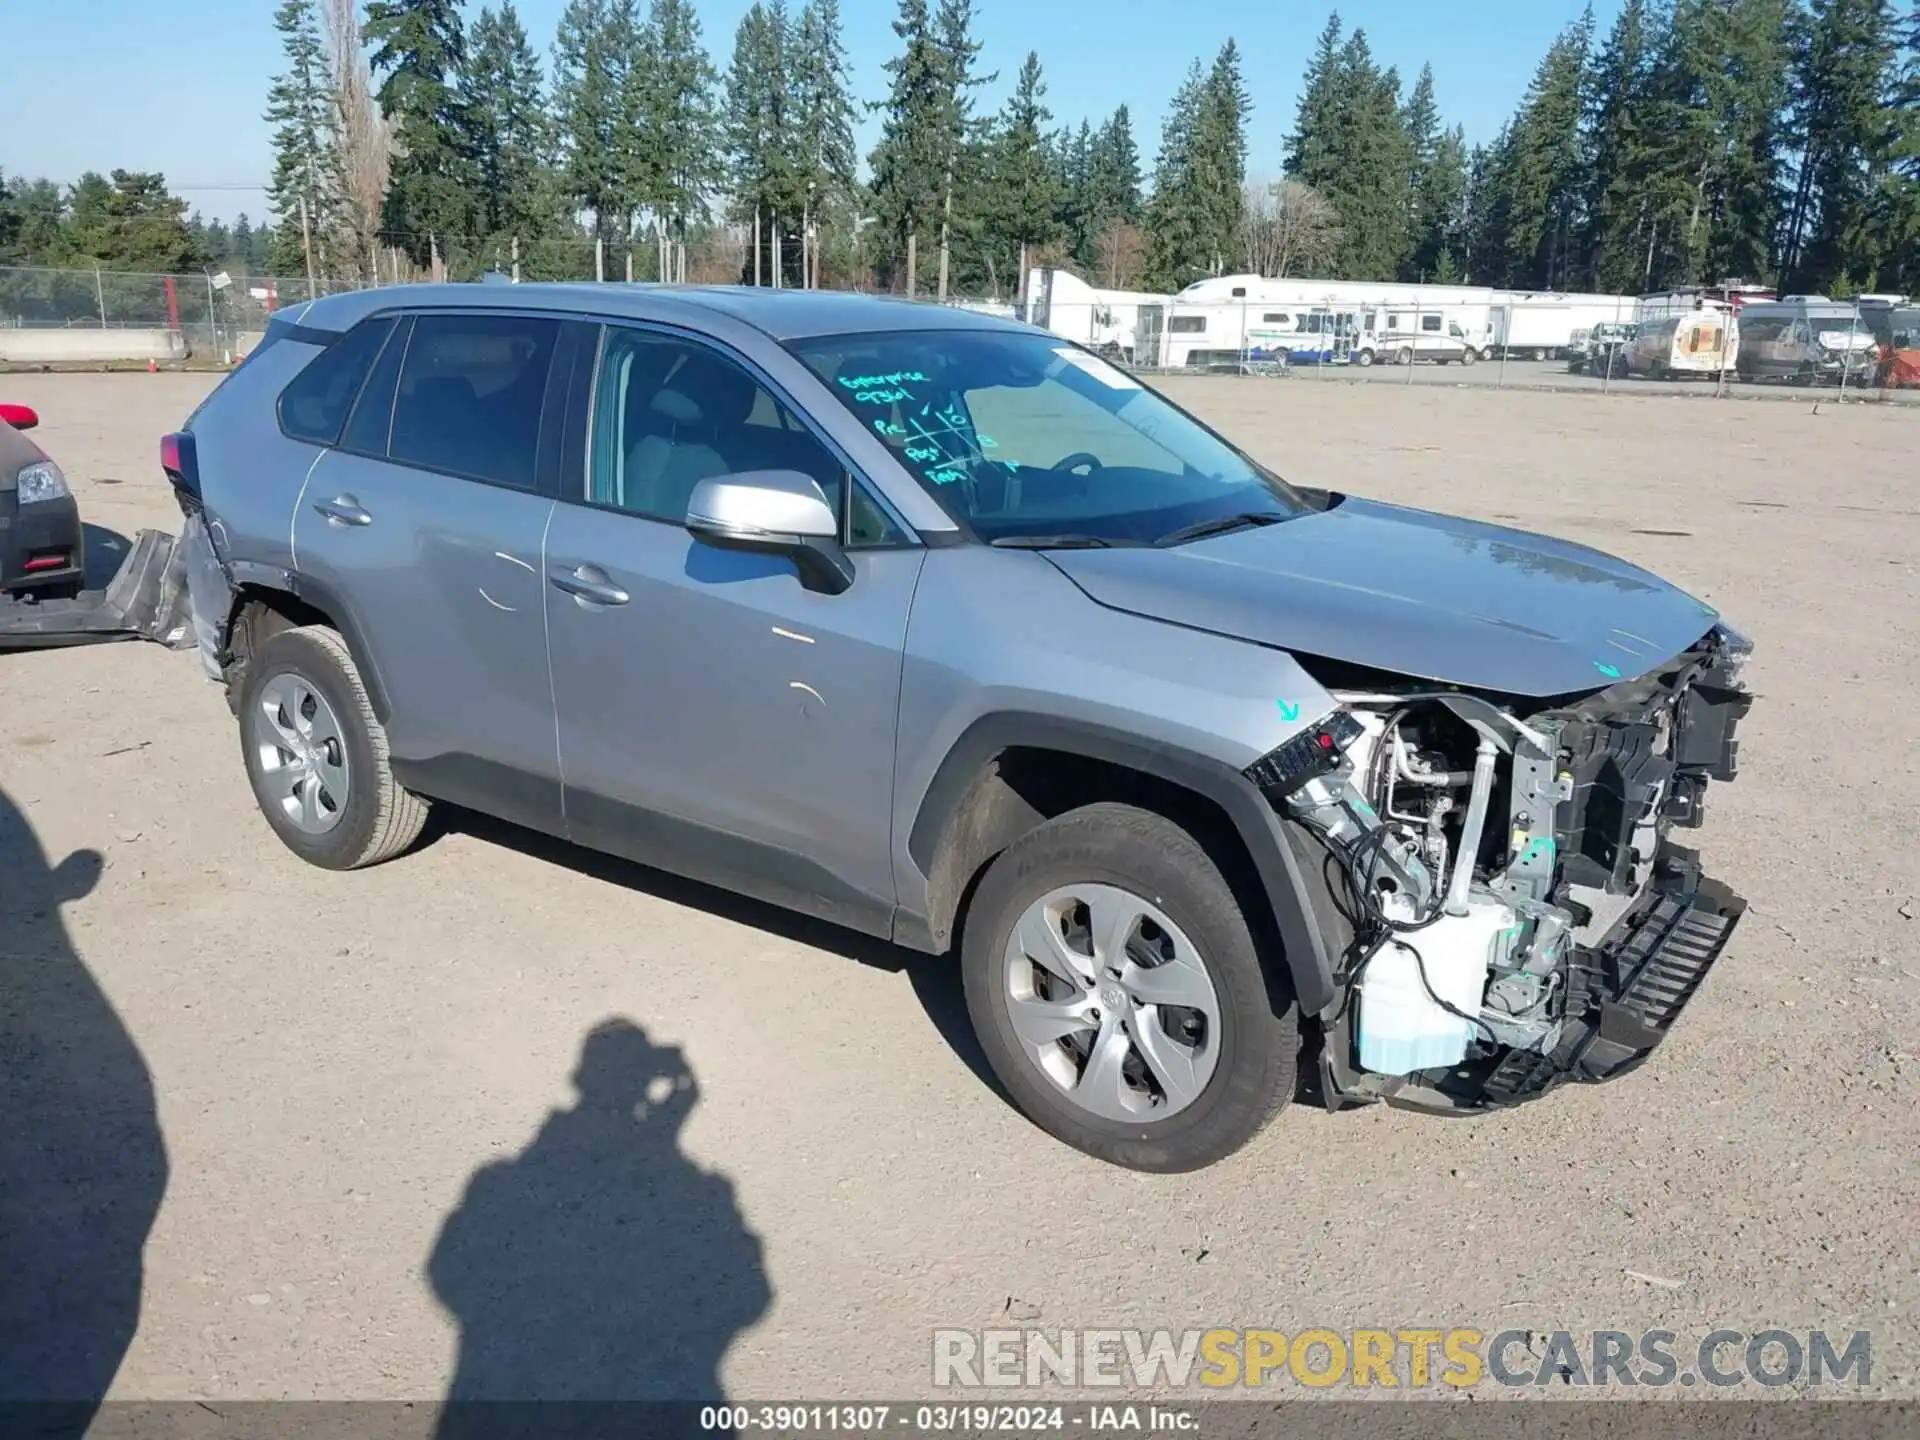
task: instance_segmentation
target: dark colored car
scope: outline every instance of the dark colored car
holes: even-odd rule
[[[0,593],[66,596],[79,592],[83,571],[83,536],[77,508],[60,467],[22,432],[38,426],[37,414],[25,406],[0,403]]]

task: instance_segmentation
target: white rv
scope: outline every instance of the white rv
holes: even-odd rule
[[[1452,340],[1479,353],[1489,344],[1492,291],[1484,287],[1426,286],[1387,282],[1284,279],[1235,274],[1195,282],[1172,299],[1159,326],[1156,362],[1166,368],[1209,368],[1285,356],[1294,363],[1358,363],[1363,349],[1371,360],[1384,358],[1385,346],[1360,343],[1369,332],[1390,335],[1417,358],[1457,358]]]
[[[1143,307],[1165,306],[1165,295],[1098,288],[1068,270],[1035,268],[1028,272],[1026,317],[1030,323],[1095,350],[1109,351],[1128,363],[1135,359]]]

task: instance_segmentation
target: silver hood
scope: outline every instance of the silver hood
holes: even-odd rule
[[[1599,688],[1654,668],[1700,638],[1717,619],[1714,609],[1637,566],[1587,547],[1514,529],[1348,497],[1329,510],[1168,548],[1048,550],[1047,557],[1096,602],[1115,609],[1288,650],[1452,685],[1530,697],[1556,696]]]

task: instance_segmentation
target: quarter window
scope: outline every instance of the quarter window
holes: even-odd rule
[[[388,454],[395,461],[531,491],[537,488],[537,461],[542,410],[549,367],[559,331],[559,321],[534,316],[454,314],[417,316],[400,374]]]
[[[1421,320],[1421,329],[1425,332],[1432,332],[1437,333],[1443,331],[1444,317],[1440,315],[1422,315]]]
[[[1205,332],[1206,324],[1204,316],[1176,316],[1169,319],[1167,326],[1168,333],[1179,334],[1199,334]]]
[[[335,445],[368,372],[394,324],[393,317],[378,317],[362,321],[318,354],[282,392],[278,404],[281,429],[291,438],[323,445]]]

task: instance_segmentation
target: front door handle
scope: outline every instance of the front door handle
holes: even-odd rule
[[[595,565],[584,564],[570,569],[556,568],[550,571],[551,584],[586,604],[613,606],[628,604],[630,597],[629,593],[612,582],[605,572]]]
[[[361,506],[355,496],[343,493],[328,500],[316,502],[314,508],[333,525],[362,527],[371,524],[373,516]]]

